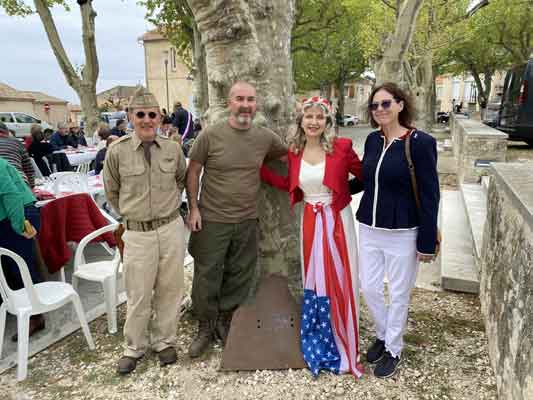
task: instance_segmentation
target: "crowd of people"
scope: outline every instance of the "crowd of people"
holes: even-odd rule
[[[300,221],[302,279],[301,352],[313,376],[323,370],[363,376],[360,343],[360,288],[374,322],[374,341],[364,355],[378,378],[393,376],[401,362],[410,296],[420,262],[431,262],[435,257],[438,242],[437,223],[439,192],[436,140],[413,126],[415,111],[411,96],[392,82],[376,86],[368,99],[368,116],[375,131],[367,136],[362,160],[355,152],[350,140],[335,133],[335,116],[328,101],[318,96],[301,101],[294,129],[284,143],[276,133],[254,124],[258,101],[255,86],[243,81],[234,83],[228,94],[228,118],[203,129],[188,151],[188,166],[182,146],[195,132],[193,116],[178,103],[172,115],[163,116],[154,95],[140,87],[128,107],[131,128],[122,120],[112,129],[105,125],[98,126],[99,148],[96,165],[102,173],[107,201],[122,218],[123,261],[127,303],[124,352],[116,367],[120,374],[131,373],[150,347],[158,356],[161,366],[177,362],[176,341],[178,310],[184,287],[185,221],[191,232],[188,249],[195,262],[191,298],[199,329],[187,352],[192,359],[201,356],[216,339],[226,343],[233,314],[249,295],[256,270],[258,251],[258,193],[262,181],[288,193],[291,206],[302,202],[301,213],[293,218]],[[11,233],[0,245],[22,253],[30,267],[34,264],[28,244],[36,226],[31,188],[34,180],[18,140],[5,145],[4,130],[0,127],[0,167],[1,185],[11,185],[0,193],[0,225]],[[50,149],[73,145],[72,136],[80,143],[83,136],[75,127],[70,134],[65,126],[60,126],[48,143],[43,143],[43,132],[32,132],[31,154],[44,157]],[[352,194],[363,191],[356,217],[360,225],[357,233],[350,204]],[[287,162],[287,176],[280,175],[266,165],[272,159]],[[181,194],[186,187],[188,199],[187,221],[180,217]],[[384,295],[384,276],[388,279],[388,303]],[[44,327],[42,320],[35,321],[34,330]]]

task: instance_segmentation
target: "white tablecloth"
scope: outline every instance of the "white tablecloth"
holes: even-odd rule
[[[82,148],[70,150],[63,150],[57,151],[65,153],[69,161],[72,166],[77,166],[84,163],[89,162],[95,159],[97,152],[96,148],[91,147],[89,148]]]
[[[98,196],[105,196],[104,186],[100,175],[93,176],[88,176],[87,182],[88,184],[88,192],[94,199]],[[64,197],[72,194],[76,194],[70,189],[71,188],[59,186],[60,193],[53,193],[53,181],[48,181],[41,185],[37,185],[36,188],[53,194],[57,197],[55,198]],[[43,200],[37,202],[35,205],[39,207],[44,205],[53,200]]]

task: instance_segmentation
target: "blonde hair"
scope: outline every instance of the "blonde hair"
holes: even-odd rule
[[[306,143],[306,138],[305,133],[301,125],[306,110],[312,107],[319,107],[323,112],[326,119],[326,127],[320,138],[320,142],[325,152],[329,154],[333,152],[333,145],[336,138],[336,134],[333,128],[333,119],[328,109],[321,104],[309,102],[303,105],[301,113],[299,113],[296,119],[296,128],[291,131],[287,136],[287,140],[290,150],[296,153],[303,151]]]

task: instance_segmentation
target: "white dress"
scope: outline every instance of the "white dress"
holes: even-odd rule
[[[315,165],[309,164],[302,159],[299,178],[299,186],[304,194],[304,206],[301,213],[301,229],[300,233],[302,274],[304,289],[304,302],[302,310],[302,352],[311,372],[316,376],[322,368],[337,373],[351,373],[359,378],[362,374],[362,368],[359,361],[358,317],[359,313],[359,283],[357,261],[357,243],[352,210],[349,204],[337,214],[329,207],[332,200],[332,193],[323,183],[325,168],[325,161]],[[328,333],[308,323],[310,318],[314,323],[317,318],[323,327],[325,324],[335,340],[338,353],[338,363],[334,364],[335,357],[318,359],[322,351],[324,343],[315,343],[317,334],[328,343]],[[327,317],[331,323],[322,320],[325,316],[311,315],[309,305],[314,302],[314,307],[330,306],[331,300],[331,315],[335,314],[333,302],[337,301],[337,309],[345,307],[355,312],[347,312],[335,320],[331,317],[328,309]],[[334,301],[329,283],[337,277],[340,283],[339,288],[349,287],[346,270],[351,278],[352,297],[346,291]],[[344,233],[344,243],[339,242],[338,230]],[[341,217],[342,224],[336,224],[337,215]],[[311,341],[317,346],[307,346]],[[323,245],[326,239],[330,245]],[[356,328],[350,333],[349,327]],[[344,336],[339,332],[347,332]],[[337,325],[342,320],[341,327]],[[350,305],[355,306],[355,311]],[[326,302],[320,303],[321,299]]]

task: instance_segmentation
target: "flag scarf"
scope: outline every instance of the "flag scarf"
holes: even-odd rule
[[[304,268],[304,294],[301,319],[301,348],[304,359],[313,375],[317,376],[322,369],[337,373],[349,373],[361,378],[363,369],[359,359],[359,345],[356,304],[354,296],[348,253],[341,214],[320,202],[315,204],[305,203],[302,229]]]

